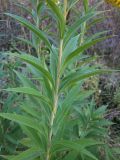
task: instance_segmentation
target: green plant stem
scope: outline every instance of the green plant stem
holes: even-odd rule
[[[50,129],[48,137],[48,142],[47,151],[46,160],[50,160],[50,152],[52,140],[53,131],[53,127],[54,121],[56,114],[58,106],[59,89],[60,83],[60,71],[62,59],[63,42],[62,38],[60,41],[59,53],[58,58],[57,74],[55,85],[54,99],[53,102],[53,109],[51,114],[50,123]]]
[[[50,129],[48,135],[48,142],[47,149],[46,160],[50,160],[50,151],[52,143],[53,127],[55,117],[57,112],[58,104],[59,93],[60,79],[61,74],[60,73],[62,61],[63,44],[63,39],[61,39],[60,42],[59,47],[58,62],[57,71],[57,75],[55,83],[55,87],[53,103],[53,109],[51,114],[50,123],[50,127],[49,125]],[[67,10],[67,0],[64,0],[64,18],[66,22]]]
[[[64,1],[64,18],[66,22],[67,12],[67,2],[69,1],[65,0]]]

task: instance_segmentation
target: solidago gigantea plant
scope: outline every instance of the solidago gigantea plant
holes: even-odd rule
[[[103,36],[105,32],[98,33],[80,43],[79,42],[81,36],[78,32],[82,25],[95,16],[102,12],[96,11],[96,7],[95,7],[87,11],[82,17],[77,19],[71,26],[68,26],[66,22],[68,12],[78,1],[69,1],[65,0],[59,5],[55,2],[51,0],[44,1],[34,1],[36,8],[35,12],[30,13],[35,22],[34,24],[19,16],[12,14],[6,14],[15,19],[30,30],[35,37],[37,45],[31,41],[32,45],[36,48],[39,57],[36,57],[20,52],[20,54],[14,54],[10,55],[21,59],[21,60],[27,64],[27,68],[32,75],[31,79],[24,76],[21,73],[14,71],[20,80],[23,87],[5,89],[8,91],[17,92],[27,95],[21,105],[22,114],[6,113],[1,113],[0,116],[13,121],[19,123],[26,137],[19,142],[27,149],[22,152],[18,151],[12,156],[2,156],[5,158],[11,160],[80,160],[99,160],[92,152],[93,148],[97,146],[96,152],[99,152],[99,146],[104,145],[97,138],[85,137],[81,136],[79,128],[79,123],[81,119],[78,113],[80,110],[80,102],[91,95],[94,91],[85,91],[82,89],[82,85],[85,79],[104,72],[104,71],[96,68],[96,66],[89,66],[89,63],[96,59],[96,57],[83,56],[82,53],[87,49],[106,38],[106,36]],[[38,27],[40,10],[43,6],[47,9],[48,7],[54,16],[58,29],[59,42],[56,46],[52,42],[50,37]],[[47,63],[45,58],[40,56],[40,48],[41,40],[49,51],[49,64]],[[87,6],[88,1],[84,1],[84,6]],[[32,80],[32,79],[34,79],[34,84]]]

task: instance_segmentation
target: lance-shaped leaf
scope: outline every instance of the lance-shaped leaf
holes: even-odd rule
[[[68,8],[67,11],[69,11],[73,6],[74,8],[74,5],[80,0],[69,0]]]
[[[25,44],[26,44],[36,49],[36,45],[35,47],[34,44],[30,41],[27,39],[25,39],[21,37],[17,37],[16,39],[24,43]]]
[[[62,150],[68,151],[72,151],[70,150],[75,151],[76,151],[76,154],[80,154],[78,153],[85,155],[87,155],[89,157],[95,159],[93,160],[98,160],[93,154],[86,149],[86,147],[88,147],[98,145],[102,145],[103,143],[95,141],[96,140],[89,139],[85,138],[87,139],[82,139],[74,141],[70,140],[72,141],[68,140],[64,140],[56,141],[54,145],[53,143],[53,153],[56,149],[56,151],[62,151],[60,150],[64,151]]]
[[[16,88],[11,88],[5,89],[6,91],[13,92],[21,93],[33,96],[40,98],[42,102],[43,101],[45,104],[46,102],[49,106],[51,104],[50,100],[46,97],[42,95],[41,95],[40,91],[37,90],[29,87],[18,87]]]
[[[31,106],[31,104],[25,103],[24,102],[21,106],[22,110],[28,114],[29,115],[36,118],[36,119],[40,119],[40,113],[36,108]]]
[[[86,149],[84,149],[81,154],[86,157],[92,158],[94,160],[99,160],[96,156]]]
[[[67,118],[71,113],[72,110],[73,112],[73,108],[78,104],[79,104],[94,93],[95,92],[91,90],[89,91],[79,91],[80,89],[79,90],[79,85],[75,86],[75,88],[73,88],[63,101],[63,103],[62,103],[60,108],[57,113],[54,125],[55,129],[54,128],[56,134],[56,138],[60,139],[61,137],[62,139],[61,129],[63,134],[65,132],[65,128],[63,127],[65,124],[65,122]],[[71,122],[70,121],[71,127],[73,127]],[[78,121],[76,121],[76,124],[78,124]],[[74,123],[73,125],[75,125]]]
[[[28,138],[29,139],[23,138],[25,139],[22,139],[21,143],[26,146],[31,147],[31,146],[35,146],[42,149],[40,150],[43,151],[44,149],[44,147],[42,147],[46,144],[47,140],[47,137],[45,133],[43,127],[42,129],[42,125],[39,131],[39,135],[37,131],[36,133],[36,130],[32,128],[25,126],[22,125],[21,127],[23,131],[23,132]]]
[[[36,25],[31,24],[30,22],[23,18],[19,16],[13,14],[7,13],[5,14],[15,19],[30,30],[37,36],[46,43],[46,44],[51,50],[51,45],[46,34],[35,26]]]
[[[67,154],[66,155],[63,159],[64,160],[72,160],[76,159],[77,155],[78,156],[75,151],[72,151]],[[60,160],[59,158],[58,160]]]
[[[104,15],[104,16],[97,18],[93,19],[93,21],[88,24],[87,23],[86,29],[88,30],[93,26],[94,26],[99,23],[103,22],[103,21],[108,17]]]
[[[67,56],[65,60],[61,69],[62,72],[66,66],[75,58],[84,51],[86,50],[97,43],[102,41],[106,39],[107,37],[106,36],[104,37],[95,39],[95,40],[88,41],[88,42],[79,47],[74,51]]]
[[[41,3],[40,1],[37,7],[37,13],[39,16],[42,10],[42,8],[45,8],[43,7],[44,3],[43,0]]]
[[[85,13],[87,13],[89,8],[89,1],[87,0],[83,0],[84,8]]]
[[[2,156],[6,159],[11,160],[35,160],[35,157],[36,159],[39,155],[40,157],[40,149],[36,147],[32,148],[31,148],[27,150],[22,152],[18,155],[14,156]]]
[[[34,16],[32,14],[32,10],[29,8],[19,3],[17,3],[13,1],[12,3],[16,6],[18,7],[29,14],[29,15]],[[34,18],[34,17],[33,16],[33,18]]]
[[[71,37],[74,35],[84,22],[88,21],[89,20],[94,16],[95,16],[95,13],[93,12],[91,12],[87,14],[78,20],[71,26],[66,34],[65,38],[64,39],[64,45],[65,47]]]
[[[9,120],[13,121],[20,124],[20,125],[24,125],[32,128],[38,131],[39,131],[40,128],[38,127],[40,127],[38,123],[39,122],[34,119],[23,115],[21,115],[10,113],[0,113],[0,117],[2,117]]]
[[[107,30],[107,31],[98,32],[89,37],[88,36],[85,40],[86,42],[94,40],[101,37],[105,37],[105,35],[108,35],[110,31],[111,30]]]
[[[51,0],[47,0],[47,2],[49,5],[53,13],[55,14],[56,18],[56,19],[58,22],[60,33],[60,37],[63,38],[65,28],[65,24],[64,17],[58,6]]]
[[[65,47],[63,51],[62,61],[63,59],[63,62],[65,58],[72,52],[77,49],[78,45],[78,41],[80,36],[79,34],[76,36],[71,38]]]
[[[32,82],[33,81],[29,81],[31,80],[26,77],[22,75],[24,74],[22,74],[14,70],[14,72],[15,72],[17,76],[20,80],[21,81],[23,86],[26,87],[30,87],[34,89],[38,89],[37,88]]]
[[[7,155],[9,156],[5,155],[0,155],[0,157],[4,158],[6,160],[10,160],[15,156]]]
[[[58,59],[58,53],[57,55],[58,51],[58,48],[55,48],[53,45],[52,48],[53,51],[50,55],[50,71],[52,76],[54,80],[55,81],[57,73],[57,69]]]
[[[101,69],[97,70],[99,69],[92,71],[88,73],[80,74],[76,72],[76,73],[71,74],[64,78],[61,84],[60,90],[63,89],[64,89],[72,85],[74,86],[76,83],[81,81],[82,80],[90,77],[93,76],[100,74],[106,73],[110,73],[113,71],[109,70],[99,70]]]
[[[23,55],[15,54],[14,56],[21,58],[22,60],[32,65],[33,66],[42,73],[42,75],[48,79],[52,84],[54,87],[54,83],[52,77],[48,71],[44,68],[42,68],[44,67],[40,65],[40,61],[38,61],[38,59],[30,55],[25,54]]]

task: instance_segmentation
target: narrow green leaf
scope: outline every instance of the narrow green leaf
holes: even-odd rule
[[[5,14],[15,19],[30,30],[34,33],[37,35],[35,36],[37,36],[45,42],[47,46],[51,49],[51,45],[48,39],[46,34],[35,26],[36,25],[31,24],[30,22],[23,18],[19,16],[13,14],[7,13]]]
[[[24,125],[32,128],[38,131],[39,131],[39,126],[38,121],[35,121],[35,119],[25,116],[11,113],[0,113],[0,117],[2,117],[9,120],[19,123],[20,125]]]
[[[29,104],[27,103],[23,103],[21,106],[22,110],[33,117],[38,118],[36,119],[40,119],[40,114],[38,110],[37,112],[37,109]]]
[[[40,15],[41,11],[41,10],[43,7],[44,3],[43,2],[39,2],[38,6],[37,7],[37,14]]]
[[[67,87],[71,86],[73,83],[73,85],[76,84],[76,83],[81,81],[82,80],[90,77],[93,76],[100,74],[106,73],[110,73],[112,71],[106,70],[95,70],[88,73],[82,74],[79,75],[78,73],[74,73],[64,78],[61,84],[60,90],[64,88],[65,89]]]
[[[78,152],[82,153],[86,147],[98,145],[104,144],[103,143],[95,141],[96,140],[88,139],[86,138],[85,142],[84,139],[82,139],[74,141],[70,140],[72,141],[68,140],[60,140],[54,143],[56,144],[53,145],[53,149],[58,150],[62,150],[60,149],[65,150],[74,150]],[[87,142],[88,140],[88,144]]]
[[[89,0],[83,0],[84,8],[85,13],[87,13],[89,8]]]
[[[19,155],[15,156],[14,157],[9,159],[10,160],[36,160],[34,159],[40,156],[40,151],[37,147],[35,148],[31,148],[27,150],[20,153]]]
[[[98,158],[94,156],[91,152],[85,149],[82,151],[82,154],[84,154],[86,158],[87,155],[88,157],[93,159],[94,160],[100,160]]]
[[[40,91],[37,90],[29,87],[18,87],[16,88],[12,88],[4,89],[5,91],[14,92],[26,94],[34,96],[39,98],[45,103],[49,104],[50,105],[51,104],[49,99],[46,97],[42,95],[41,95]]]
[[[8,155],[9,156],[5,155],[0,155],[0,157],[1,157],[7,160],[11,160],[14,156]]]
[[[57,73],[57,68],[58,60],[58,56],[57,52],[58,54],[58,49],[56,47],[52,46],[52,50],[54,51],[50,54],[50,71],[54,80],[55,81]]]
[[[39,135],[37,131],[36,133],[36,130],[32,128],[25,126],[22,125],[21,127],[23,131],[23,132],[28,138],[21,141],[21,143],[24,143],[26,147],[27,144],[29,147],[33,146],[37,147],[41,149],[41,151],[44,151],[45,145],[47,141],[47,137],[45,133],[43,128],[42,127],[41,125],[39,128]]]
[[[69,1],[68,11],[74,7],[74,5],[80,0],[69,0],[68,3]]]
[[[36,87],[32,82],[33,81],[30,81],[27,77],[23,76],[24,75],[20,73],[14,70],[14,71],[20,80],[24,87],[30,87],[34,89],[38,89]]]
[[[27,39],[25,39],[21,37],[17,37],[16,39],[24,43],[25,44],[26,44],[36,49],[36,45],[35,47],[32,42]]]
[[[103,38],[98,38],[94,40],[92,40],[84,44],[74,51],[68,55],[64,62],[61,70],[63,70],[67,64],[68,65],[71,61],[72,59],[73,61],[73,57],[74,58],[80,54],[84,51],[86,50],[97,43],[102,41],[106,39],[108,37],[101,37]]]
[[[107,37],[107,34],[111,31],[109,30],[106,31],[98,32],[89,37],[85,39],[86,42],[94,40],[101,37],[105,37],[105,34]]]
[[[63,62],[65,58],[72,52],[77,49],[79,37],[80,35],[79,34],[76,36],[71,38],[68,42],[63,51],[62,61],[63,59]]]
[[[86,26],[87,31],[88,30],[93,26],[102,22],[108,17],[104,15],[105,16],[96,18]]]
[[[58,6],[55,4],[56,3],[51,0],[47,0],[47,2],[53,12],[56,16],[57,17],[56,20],[58,20],[59,27],[60,33],[60,37],[63,38],[65,28],[65,24],[64,17]]]
[[[43,76],[47,76],[46,77],[52,84],[54,88],[54,83],[52,78],[49,72],[44,68],[42,68],[44,67],[40,65],[40,61],[38,61],[38,59],[30,55],[25,54],[23,55],[15,54],[14,56],[21,58],[21,59],[35,67],[35,68],[41,72]]]
[[[64,39],[64,47],[65,47],[71,37],[74,35],[84,22],[86,22],[91,19],[91,18],[95,16],[95,13],[93,12],[91,12],[87,14],[81,18],[78,19],[70,28],[66,34],[65,38]]]
[[[63,160],[76,160],[76,158],[78,155],[78,153],[74,151],[70,151],[67,155],[66,153],[65,159],[64,157]]]
[[[30,8],[26,7],[23,5],[19,3],[17,3],[13,1],[14,5],[18,7],[29,14],[29,15],[34,16],[32,14],[32,10]]]

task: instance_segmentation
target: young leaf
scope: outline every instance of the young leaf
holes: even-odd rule
[[[76,83],[81,81],[82,80],[90,77],[93,76],[104,73],[108,73],[112,71],[106,70],[95,70],[84,74],[74,73],[70,75],[69,76],[64,78],[61,84],[60,91],[63,87],[65,89],[67,87],[71,86],[72,84],[76,84]]]
[[[37,148],[31,148],[25,151],[24,151],[18,155],[16,156],[11,157],[13,158],[9,158],[9,160],[36,160],[34,159],[40,156],[40,149],[36,147]]]
[[[60,34],[60,36],[62,39],[64,35],[65,25],[64,17],[58,6],[55,4],[56,3],[51,0],[47,0],[47,2],[53,12],[56,16],[56,19],[58,22]]]
[[[33,81],[31,81],[27,78],[23,76],[24,75],[16,71],[14,71],[20,80],[24,87],[30,87],[34,89],[38,89],[37,88],[32,82]]]
[[[102,41],[106,39],[106,37],[101,37],[103,38],[98,38],[94,40],[89,41],[81,46],[79,47],[74,51],[68,55],[64,62],[61,70],[63,70],[65,67],[66,66],[70,63],[72,59],[73,59],[84,51],[86,50],[97,43]]]
[[[64,39],[64,47],[65,47],[69,40],[77,31],[81,26],[83,23],[89,20],[94,16],[95,16],[95,13],[93,12],[91,12],[87,14],[75,22],[70,28],[70,30],[69,28]]]
[[[50,74],[44,67],[40,65],[40,61],[36,58],[30,55],[25,54],[23,55],[16,54],[13,56],[15,56],[23,60],[29,64],[31,64],[33,66],[42,73],[42,75],[48,79],[51,83],[53,86],[54,88],[54,82]]]
[[[30,95],[40,98],[42,102],[43,101],[45,104],[46,102],[49,106],[51,104],[50,100],[46,97],[42,95],[41,95],[40,91],[37,90],[29,87],[18,87],[16,88],[11,88],[5,89],[6,91],[13,92],[21,93]]]
[[[16,38],[16,39],[24,43],[25,44],[30,45],[28,46],[32,46],[31,47],[36,49],[36,45],[35,47],[34,44],[30,41],[26,39],[19,37]]]
[[[48,39],[46,34],[35,26],[36,25],[31,24],[30,22],[23,18],[19,16],[13,14],[7,13],[5,14],[15,19],[30,30],[34,33],[37,35],[35,36],[37,36],[46,43],[46,44],[51,50],[51,45]]]
[[[32,128],[38,131],[39,131],[40,127],[38,123],[38,121],[36,121],[32,118],[25,116],[16,114],[8,113],[0,113],[0,117],[2,117],[9,120],[19,123],[20,125],[24,125]]]

